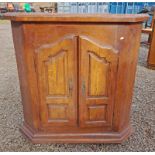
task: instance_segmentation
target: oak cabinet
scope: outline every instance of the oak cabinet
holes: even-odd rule
[[[89,15],[68,15],[30,14],[14,13],[16,14],[5,14],[3,18],[11,20],[13,36],[16,54],[17,62],[24,114],[24,123],[21,129],[22,133],[28,137],[33,143],[43,143],[60,142],[69,143],[120,143],[131,134],[130,117],[130,112],[137,60],[141,28],[141,23],[148,18],[146,15]]]

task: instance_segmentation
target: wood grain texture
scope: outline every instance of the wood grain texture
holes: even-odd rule
[[[82,127],[89,126],[101,126],[110,125],[111,127],[112,121],[113,110],[115,91],[115,87],[116,79],[113,77],[117,76],[117,71],[118,59],[117,50],[113,50],[111,46],[109,45],[104,45],[100,46],[100,43],[89,38],[85,36],[81,36],[79,39],[79,52],[80,56],[79,61],[80,59],[79,67],[80,73],[79,71],[80,76],[79,81],[79,90],[80,98],[79,102],[80,118],[80,124]],[[103,114],[103,110],[101,105],[105,105],[106,106],[106,110]],[[95,121],[90,120],[89,118],[94,117],[96,115],[97,116]],[[98,116],[99,114],[101,118],[105,115],[106,115],[106,119],[99,119]],[[91,111],[90,113],[89,111],[89,106],[94,107]],[[92,113],[94,116],[91,116]],[[85,66],[84,68],[82,67]]]
[[[76,110],[76,97],[77,99],[76,91],[77,87],[76,74],[77,71],[76,64],[73,60],[74,60],[76,55],[76,51],[74,50],[75,46],[75,41],[76,41],[74,36],[67,36],[62,39],[62,40],[54,42],[55,43],[49,44],[45,44],[37,49],[35,50],[36,56],[36,63],[37,67],[39,91],[40,97],[40,106],[41,120],[43,124],[50,124],[54,126],[57,125],[63,125],[67,124],[71,125],[76,125],[76,119],[77,115]],[[65,121],[61,118],[64,117]],[[53,117],[53,122],[52,119],[52,115]],[[50,104],[50,108],[49,110],[49,106]]]
[[[135,22],[143,22],[143,21],[148,19],[149,16],[145,14],[124,14],[126,15],[120,14],[62,14],[54,13],[56,14],[46,13],[47,14],[43,13],[5,13],[2,18],[4,19],[8,19],[14,21],[39,21],[44,22],[42,21],[63,22],[115,22],[128,22],[126,23]]]
[[[148,17],[140,16],[116,16],[110,15],[107,17],[99,15],[87,15],[90,17],[79,15],[54,15],[53,17],[30,15],[15,14],[9,19],[22,21],[12,21],[13,38],[15,47],[22,99],[24,114],[24,124],[21,130],[33,143],[97,143],[119,143],[126,139],[131,134],[130,117],[130,110],[137,62],[141,28],[141,22]],[[37,24],[36,20],[41,20]],[[81,22],[77,23],[80,20],[86,23]],[[25,20],[29,22],[22,22]],[[30,22],[33,18],[34,21]],[[73,17],[75,18],[72,22]],[[70,23],[65,23],[69,21]]]

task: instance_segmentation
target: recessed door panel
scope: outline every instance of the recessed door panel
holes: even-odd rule
[[[85,36],[81,36],[79,39],[79,56],[80,54],[79,61],[80,61],[79,66],[80,71],[79,72],[80,76],[79,77],[79,106],[80,126],[82,127],[86,127],[93,126],[91,127],[103,126],[108,125],[106,126],[111,126],[112,124],[113,110],[114,100],[115,90],[115,86],[117,71],[117,65],[118,61],[117,50],[116,51],[113,47],[106,45],[105,45]]]
[[[42,45],[39,49],[36,50],[36,60],[37,66],[38,80],[40,100],[40,113],[41,123],[42,125],[51,126],[49,125],[58,126],[66,125],[69,126],[76,126],[77,120],[77,93],[76,95],[77,89],[77,69],[76,52],[75,47],[77,42],[75,37],[71,36],[67,36],[51,44],[46,45]]]
[[[107,87],[108,81],[107,82],[108,77],[107,79],[108,74],[109,64],[106,60],[105,58],[100,57],[93,52],[89,51],[88,50],[89,58],[89,72],[88,79],[89,77],[88,81],[89,85],[88,86],[88,95],[92,97],[95,96],[107,96],[107,89],[108,85]]]
[[[46,65],[46,71],[47,81],[48,94],[51,96],[65,96],[67,93],[67,84],[66,86],[67,80],[66,82],[67,76],[67,51],[64,51],[62,50],[56,55],[52,57],[47,60]]]

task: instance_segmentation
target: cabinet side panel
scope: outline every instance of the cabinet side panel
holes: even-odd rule
[[[26,63],[24,53],[24,43],[23,28],[23,24],[18,22],[13,22],[11,23],[12,27],[13,39],[15,51],[16,57],[16,59],[18,71],[20,86],[21,93],[23,108],[24,116],[24,120],[27,124],[31,125],[33,124],[32,120],[32,116],[31,105],[28,87],[28,83],[26,67]]]
[[[32,128],[36,128],[35,129],[38,127],[39,119],[37,112],[37,91],[37,84],[35,72],[35,67],[33,56],[33,35],[32,33],[33,29],[29,29],[26,24],[25,24],[18,22],[12,22],[12,28],[13,38],[16,56],[16,58],[18,70],[20,85],[22,100],[24,115],[24,122]]]
[[[116,93],[115,101],[114,122],[114,127],[116,131],[121,130],[128,127],[130,123],[129,121],[130,119],[130,114],[132,99],[134,83],[135,79],[136,69],[138,57],[138,50],[140,42],[141,26],[141,24],[134,24],[130,25],[121,25],[118,27],[117,42],[117,50],[118,48],[120,52],[119,55],[119,62],[117,78]]]

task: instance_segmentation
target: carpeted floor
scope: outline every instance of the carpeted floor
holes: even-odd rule
[[[144,46],[140,48],[139,59],[137,70],[133,101],[132,110],[131,121],[135,131],[132,135],[128,140],[121,144],[62,144],[40,145],[34,145],[30,143],[27,139],[23,138],[18,128],[22,123],[23,119],[22,108],[18,77],[16,64],[13,45],[11,31],[10,27],[10,23],[4,22],[0,24],[0,151],[155,151],[155,71],[146,68],[146,60],[148,51],[147,47]],[[147,39],[144,35],[142,39]]]

